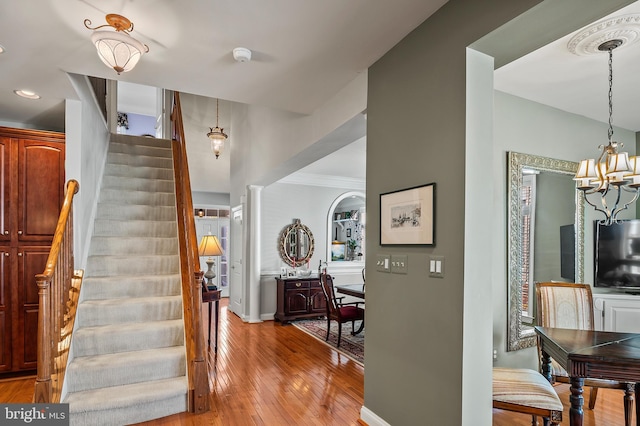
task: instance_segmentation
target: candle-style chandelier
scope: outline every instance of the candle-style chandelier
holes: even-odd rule
[[[593,159],[582,160],[574,179],[577,181],[577,188],[583,192],[586,202],[605,215],[605,219],[600,222],[608,226],[615,223],[620,212],[626,209],[637,200],[639,194],[640,180],[640,162],[636,156],[630,157],[627,152],[618,152],[619,148],[623,148],[623,143],[619,143],[613,140],[613,127],[612,123],[613,105],[612,98],[613,76],[613,50],[622,45],[623,41],[619,39],[612,39],[599,45],[597,50],[609,52],[609,86],[608,97],[609,115],[608,144],[599,146],[601,153],[597,160]]]

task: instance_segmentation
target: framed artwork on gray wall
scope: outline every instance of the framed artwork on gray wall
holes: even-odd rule
[[[436,183],[432,183],[424,185],[380,194],[380,245],[435,245],[435,195]]]

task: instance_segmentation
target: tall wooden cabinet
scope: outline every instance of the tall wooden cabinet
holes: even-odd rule
[[[43,272],[64,196],[64,167],[65,155],[64,134],[58,133],[0,127],[0,324],[0,373],[34,370],[36,366],[38,301],[38,291],[34,275]]]

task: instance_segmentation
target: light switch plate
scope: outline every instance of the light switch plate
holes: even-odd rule
[[[445,269],[445,262],[444,256],[429,256],[428,267],[430,277],[443,278]]]
[[[377,255],[376,258],[376,270],[380,272],[390,272],[390,256],[388,255]]]
[[[391,255],[391,273],[402,274],[408,274],[408,255]]]

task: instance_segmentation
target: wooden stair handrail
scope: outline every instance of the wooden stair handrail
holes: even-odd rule
[[[76,180],[67,181],[65,196],[44,271],[35,276],[38,289],[39,310],[38,314],[37,359],[37,375],[34,393],[34,403],[55,403],[60,402],[61,393],[68,356],[77,300],[82,273],[74,273],[73,244],[73,200],[80,187]]]
[[[189,396],[189,411],[195,413],[201,413],[209,411],[209,391],[208,368],[202,321],[202,283],[203,273],[200,269],[196,231],[192,198],[179,93],[174,91],[173,109],[171,114],[172,130],[172,141],[178,226],[183,304],[185,327],[186,346],[188,362]]]

